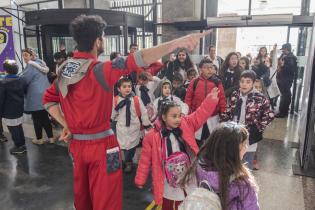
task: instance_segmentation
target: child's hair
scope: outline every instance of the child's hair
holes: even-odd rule
[[[199,68],[202,68],[204,64],[208,64],[206,63],[212,64],[213,62],[208,58],[204,58],[200,61],[199,66]]]
[[[126,76],[123,76],[125,77],[120,78],[118,82],[117,83],[117,87],[120,88],[121,87],[123,83],[128,83],[132,84],[132,82],[130,78]]]
[[[266,96],[268,96],[267,90],[264,84],[262,79],[256,79],[255,82],[259,82],[261,86],[262,90],[262,92],[260,92]]]
[[[9,74],[17,74],[18,72],[19,67],[18,66],[15,60],[10,60],[8,59],[4,61],[3,64],[3,69]]]
[[[138,79],[140,80],[147,81],[149,79],[148,74],[148,73],[144,71],[142,72],[138,75]]]
[[[240,62],[242,60],[244,60],[246,64],[245,68],[246,70],[250,68],[249,67],[250,62],[247,56],[244,56],[240,58]]]
[[[239,78],[250,78],[254,83],[257,77],[256,74],[253,70],[246,70],[241,73],[241,77]]]
[[[160,122],[161,122],[161,125],[166,126],[164,121],[163,120],[162,115],[166,116],[170,109],[174,107],[180,107],[180,105],[174,101],[167,100],[167,101],[162,102],[162,103],[159,109],[159,114],[158,114]]]
[[[248,169],[243,164],[240,155],[240,145],[245,143],[249,136],[248,132],[244,126],[233,122],[226,122],[221,124],[214,130],[201,148],[196,158],[189,169],[186,172],[182,180],[180,180],[180,185],[185,186],[196,178],[197,166],[199,165],[203,170],[210,171],[214,171],[218,172],[219,180],[219,195],[222,207],[223,210],[229,209],[229,194],[228,196],[230,180],[232,178],[234,183],[235,183],[240,187],[237,189],[244,189],[239,186],[246,186],[247,188],[256,187],[254,180]],[[240,201],[242,202],[250,190],[245,190],[240,192],[241,194]]]
[[[189,68],[187,71],[187,77],[192,76],[196,76],[197,75],[197,71],[193,68]]]
[[[219,70],[217,66],[218,65],[213,64],[214,71],[215,70],[218,74],[218,70]]]
[[[22,50],[22,53],[25,52],[31,55],[32,57],[33,55],[33,50],[30,48],[26,48]]]
[[[179,73],[175,73],[173,77],[173,82],[176,81],[183,83],[184,80],[182,75]]]
[[[112,52],[110,55],[110,59],[111,61],[118,57],[118,55],[121,53],[117,52]]]

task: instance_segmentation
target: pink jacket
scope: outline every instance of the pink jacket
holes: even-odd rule
[[[138,186],[143,186],[147,179],[151,166],[152,168],[152,173],[153,191],[154,199],[157,204],[162,204],[164,189],[164,171],[162,163],[162,147],[160,133],[161,127],[158,125],[148,133],[145,137],[143,141],[143,146],[139,163],[135,179],[135,184]],[[218,103],[218,99],[213,99],[208,96],[197,110],[191,114],[182,117],[180,127],[182,131],[182,137],[187,147],[189,147],[195,155],[198,153],[199,149],[196,143],[195,138],[195,132],[200,129],[207,120],[213,113],[216,109]]]

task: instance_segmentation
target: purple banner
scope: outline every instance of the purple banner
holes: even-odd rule
[[[3,65],[4,60],[9,59],[15,59],[15,55],[13,39],[12,22],[12,17],[7,15],[0,15],[0,73],[4,71],[2,63]]]

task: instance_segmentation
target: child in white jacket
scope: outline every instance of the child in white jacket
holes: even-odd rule
[[[139,145],[141,136],[142,136],[141,123],[145,129],[151,128],[151,124],[148,118],[147,111],[141,99],[137,96],[132,93],[132,83],[130,79],[126,77],[122,77],[118,82],[118,87],[119,95],[114,98],[113,109],[111,119],[116,122],[116,133],[119,144],[124,154],[125,162],[125,167],[124,172],[129,173],[132,171],[132,161],[136,151],[137,146]]]
[[[181,99],[176,96],[171,94],[172,92],[172,85],[170,81],[166,79],[163,79],[161,83],[161,96],[155,100],[153,104],[154,104],[155,115],[157,116],[160,110],[161,104],[167,101],[175,101],[181,108],[182,113],[183,115],[187,115],[189,111],[189,109],[188,105],[181,100]]]

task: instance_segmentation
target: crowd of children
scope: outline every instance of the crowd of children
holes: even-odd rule
[[[184,49],[180,49],[174,58],[163,65],[157,64],[151,68],[144,68],[129,76],[124,76],[119,79],[115,86],[116,93],[113,99],[111,119],[120,148],[123,152],[124,160],[124,173],[130,173],[133,169],[133,161],[137,147],[142,146],[140,157],[135,179],[136,186],[142,189],[151,170],[154,200],[156,204],[162,206],[162,210],[171,210],[178,209],[186,196],[202,183],[206,182],[219,196],[222,209],[239,209],[252,210],[259,209],[257,194],[257,187],[249,169],[258,169],[256,153],[258,144],[263,138],[264,129],[270,124],[274,117],[275,98],[280,95],[275,75],[281,70],[281,59],[277,65],[276,45],[272,53],[272,58],[268,57],[266,48],[261,48],[257,57],[252,60],[246,56],[241,58],[240,53],[232,52],[228,54],[225,60],[215,55],[215,46],[209,46],[209,54],[200,61],[198,68],[191,60],[188,52]],[[7,74],[0,84],[0,115],[3,123],[7,125],[16,146],[9,151],[13,154],[23,153],[26,149],[22,125],[23,121],[25,80],[17,76],[18,68],[14,61],[7,60],[3,65]],[[32,61],[28,63],[46,75],[47,70],[38,62]],[[51,128],[47,125],[46,121],[42,121],[36,127],[44,127],[49,137],[52,138]],[[118,61],[121,57],[117,53],[110,56],[113,63],[119,65]],[[58,54],[55,58],[60,61],[59,66],[66,60],[66,55]],[[136,57],[137,45],[131,45],[132,52]],[[35,111],[42,111],[41,107],[32,111],[34,120],[36,120]],[[53,97],[56,93],[51,90],[45,93]],[[37,141],[41,141],[41,132],[37,131]],[[114,86],[114,79],[109,85]],[[1,135],[1,141],[6,141]],[[47,99],[46,104],[52,103]],[[72,150],[76,147],[73,143]],[[136,65],[132,63],[130,68]]]

